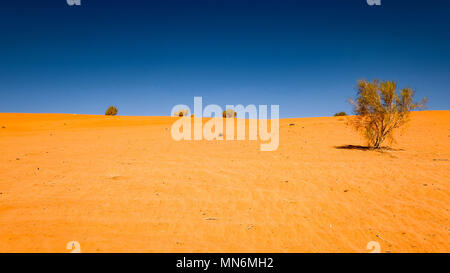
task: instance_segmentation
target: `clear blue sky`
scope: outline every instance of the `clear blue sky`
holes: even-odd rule
[[[328,116],[340,111],[352,112],[346,98],[354,96],[357,79],[396,80],[402,88],[409,86],[417,90],[417,98],[429,97],[429,110],[450,110],[450,0],[382,0],[382,6],[368,6],[365,0],[252,1],[234,0],[177,1],[111,0],[81,0],[82,6],[68,6],[65,0],[4,0],[0,6],[0,112],[103,114],[108,105],[117,105],[121,115],[168,115],[175,104],[193,104],[193,96],[203,96],[204,104],[280,104],[280,117]]]

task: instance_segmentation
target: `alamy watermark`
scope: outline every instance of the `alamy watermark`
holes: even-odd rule
[[[81,4],[81,0],[66,0],[66,3],[70,6],[75,6],[73,5],[80,6]]]
[[[70,254],[71,253],[81,253],[81,246],[79,242],[77,241],[71,241],[66,244],[66,249],[71,250]]]
[[[371,6],[375,5],[380,6],[381,4],[381,0],[366,0],[367,4]]]
[[[253,104],[245,106],[241,105],[226,105],[226,111],[234,111],[235,114],[228,118],[223,118],[223,109],[218,105],[213,104],[207,105],[203,110],[202,97],[194,97],[194,109],[192,117],[187,114],[192,113],[187,105],[177,105],[172,108],[171,115],[177,110],[183,109],[179,119],[174,122],[171,128],[171,134],[173,139],[177,141],[182,140],[223,140],[230,141],[235,140],[235,126],[236,128],[236,140],[246,140],[246,115],[248,115],[248,140],[260,140],[264,142],[260,146],[260,151],[276,151],[279,145],[279,105],[270,105],[270,120],[268,117],[268,105],[259,105],[258,108]],[[212,117],[206,122],[203,127],[203,117]],[[268,125],[270,121],[270,131]],[[225,123],[225,133],[224,130],[224,121]]]

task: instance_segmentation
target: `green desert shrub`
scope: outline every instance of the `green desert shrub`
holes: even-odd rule
[[[228,109],[224,111],[223,112],[223,118],[232,118],[237,116],[237,113],[232,109]]]
[[[118,110],[115,106],[111,106],[106,110],[105,115],[113,115],[111,116],[117,115],[118,111]]]
[[[394,130],[402,126],[407,123],[410,111],[425,107],[426,100],[425,98],[420,102],[414,102],[413,98],[415,93],[411,88],[404,88],[397,94],[396,89],[397,87],[395,82],[391,81],[380,82],[376,80],[369,82],[365,80],[360,80],[357,86],[357,96],[355,100],[349,100],[354,108],[354,113],[357,115],[349,121],[356,129],[361,132],[366,139],[370,147],[376,148],[380,148],[381,144],[387,139],[392,142],[394,141],[393,134]]]
[[[180,117],[187,116],[189,112],[188,109],[180,109],[178,110],[177,110],[174,112],[174,116]]]
[[[339,112],[334,114],[335,118],[337,116],[347,116],[346,112]]]

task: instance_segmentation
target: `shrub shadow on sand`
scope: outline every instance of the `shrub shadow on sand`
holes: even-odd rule
[[[339,149],[358,150],[372,150],[374,149],[368,146],[354,145],[342,145],[340,146],[334,146],[334,148]]]
[[[371,150],[376,151],[403,151],[403,149],[394,149],[386,146],[378,148],[368,147],[370,146],[352,145],[342,145],[340,146],[335,146],[333,147],[337,149],[354,150],[360,150],[367,151]]]

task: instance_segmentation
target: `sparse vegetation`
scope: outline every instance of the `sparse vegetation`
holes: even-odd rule
[[[176,110],[174,113],[174,116],[183,117],[183,116],[187,116],[189,112],[188,109],[178,109],[180,110]]]
[[[369,147],[379,149],[381,145],[387,138],[390,142],[394,142],[393,134],[394,130],[405,124],[408,120],[409,114],[411,110],[422,108],[425,106],[426,98],[419,102],[414,102],[413,99],[415,92],[410,88],[403,88],[398,95],[396,89],[396,83],[391,81],[380,82],[376,80],[369,82],[365,80],[360,80],[357,86],[357,96],[355,100],[349,100],[354,107],[354,112],[357,116],[350,121],[357,131],[361,132],[368,142]]]
[[[334,114],[335,117],[340,116],[347,116],[346,112],[339,112]]]
[[[224,111],[223,112],[223,118],[232,118],[237,116],[237,113],[232,109],[228,109]]]
[[[110,115],[114,116],[117,115],[118,111],[118,110],[115,106],[111,106],[106,110],[105,115]]]

